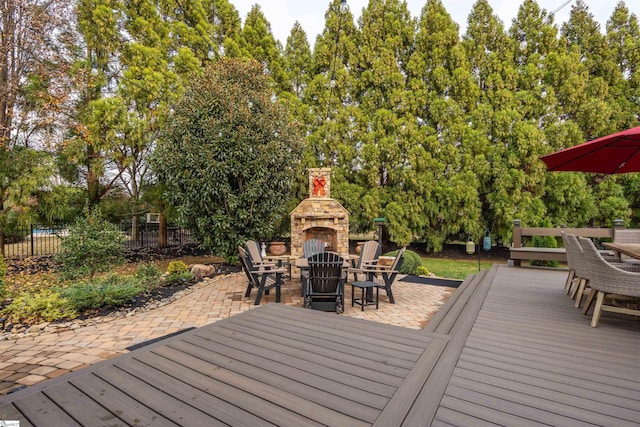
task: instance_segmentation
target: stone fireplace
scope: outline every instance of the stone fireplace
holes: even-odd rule
[[[303,200],[291,213],[291,255],[295,257],[303,256],[303,243],[307,240],[314,238],[325,242],[327,250],[345,254],[349,253],[349,212],[338,202],[330,197],[330,168],[314,168],[309,170],[309,197]]]

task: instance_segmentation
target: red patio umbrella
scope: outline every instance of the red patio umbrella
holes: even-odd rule
[[[549,171],[573,171],[612,174],[617,173],[640,172],[640,126],[599,138],[541,157],[546,164]]]

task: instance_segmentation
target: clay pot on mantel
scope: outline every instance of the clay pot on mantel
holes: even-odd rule
[[[269,245],[269,253],[274,256],[280,256],[285,254],[287,250],[286,247],[285,242],[278,241],[280,242],[271,242]]]
[[[364,242],[358,242],[356,245],[355,251],[358,255],[360,254],[362,249],[362,244],[363,246]]]

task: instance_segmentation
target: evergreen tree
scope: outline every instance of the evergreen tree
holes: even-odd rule
[[[290,91],[291,86],[286,75],[284,62],[282,56],[282,47],[272,34],[270,23],[269,23],[258,5],[254,5],[249,12],[245,20],[242,32],[241,47],[245,56],[252,58],[264,65],[273,82],[277,93],[284,91]]]
[[[459,39],[458,26],[453,21],[440,0],[428,0],[420,16],[414,51],[408,63],[409,83],[406,99],[416,120],[410,122],[414,133],[413,145],[419,145],[415,164],[409,170],[417,175],[408,181],[418,184],[410,197],[419,198],[421,215],[413,234],[426,241],[429,248],[440,249],[446,238],[457,234],[476,235],[479,228],[480,206],[478,198],[478,181],[472,162],[474,145],[470,140],[467,123],[469,111],[477,104],[479,90],[472,78],[470,66]]]
[[[546,212],[540,197],[543,193],[544,167],[539,158],[545,151],[546,138],[542,130],[547,124],[555,122],[554,99],[544,79],[548,57],[557,47],[557,29],[553,24],[552,17],[532,0],[524,0],[509,30],[515,75],[511,74],[502,103],[495,104],[491,132],[493,144],[489,160],[492,166],[492,190],[486,194],[491,208],[498,237],[507,242],[510,237],[513,219],[521,219],[523,223],[532,225],[540,223]]]
[[[340,12],[340,0],[332,0],[325,15],[325,28],[317,38],[312,56],[312,76],[308,86],[303,95],[303,101],[306,107],[304,116],[308,142],[301,166],[308,168],[322,165],[337,166],[337,145],[345,148],[356,144],[352,129],[356,127],[351,117],[357,116],[359,111],[356,100],[353,96],[353,77],[349,72],[352,68],[352,59],[356,51],[356,30],[350,10]],[[344,202],[355,193],[340,192],[337,188],[341,180],[346,186],[347,182],[342,176],[350,176],[352,165],[345,166],[345,172],[340,172],[338,168],[334,169],[333,196]],[[303,174],[296,183],[296,194],[298,201],[308,195],[307,181]],[[357,231],[359,227],[352,217],[349,225]]]
[[[640,91],[640,72],[639,68],[640,60],[640,27],[637,16],[630,13],[622,0],[617,5],[607,23],[606,34],[607,48],[618,70],[614,75],[619,76],[615,85],[611,88],[614,100],[619,106],[616,116],[619,130],[637,125],[640,118],[640,108],[637,101]]]
[[[284,53],[284,58],[285,70],[292,85],[290,89],[299,99],[302,99],[304,91],[307,87],[311,78],[312,66],[312,58],[311,51],[306,35],[299,22],[296,21],[287,40],[287,44]]]

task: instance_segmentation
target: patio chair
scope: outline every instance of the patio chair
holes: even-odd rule
[[[569,238],[566,232],[562,231],[561,234],[566,253],[567,261],[567,265],[569,268],[569,273],[566,280],[565,285],[565,293],[569,294],[569,293],[576,278],[576,269],[577,255],[575,252],[576,248],[571,244],[574,242],[568,242]]]
[[[309,276],[303,289],[303,304],[305,308],[309,307],[313,309],[318,309],[327,311],[334,310],[339,313],[344,311],[344,277],[343,272],[344,260],[340,255],[333,252],[321,252],[314,255],[309,258]]]
[[[616,229],[615,232],[613,241],[616,243],[640,243],[640,230],[636,229]],[[612,252],[617,259],[614,261],[640,265],[640,260],[634,258],[627,255],[618,253],[614,251],[608,251]]]
[[[589,270],[588,265],[589,261],[585,257],[584,252],[581,244],[577,236],[571,234],[567,234],[563,236],[567,253],[568,264],[570,261],[575,269],[575,273],[574,280],[568,291],[572,299],[575,299],[575,307],[579,308],[582,303],[583,296],[588,294],[587,303],[583,311],[583,315],[588,311],[593,298],[589,285]],[[602,256],[604,260],[621,269],[640,272],[640,266],[621,262],[610,262],[608,258],[604,255],[602,251],[598,250],[598,253]]]
[[[589,281],[592,292],[597,292],[596,303],[591,323],[591,327],[597,327],[602,311],[606,311],[639,316],[640,312],[637,305],[637,301],[629,305],[635,305],[634,309],[623,306],[617,302],[622,299],[629,298],[636,299],[640,297],[640,272],[628,271],[606,261],[599,252],[591,240],[587,238],[580,237],[579,241],[582,247],[589,271]],[[606,296],[610,298],[605,301]]]
[[[253,261],[253,266],[266,265],[276,265],[276,263],[271,261],[265,261],[262,257],[261,253],[260,248],[257,242],[253,240],[247,240],[245,244],[247,251],[251,257]]]
[[[249,297],[253,288],[257,288],[257,293],[254,305],[259,305],[263,294],[264,293],[268,294],[270,289],[275,288],[276,292],[276,302],[280,303],[281,297],[281,286],[283,283],[283,275],[287,270],[281,267],[264,265],[254,266],[250,255],[244,248],[239,246],[238,249],[239,258],[249,282],[245,293],[245,297]]]
[[[379,242],[372,240],[364,242],[361,246],[361,250],[360,255],[354,267],[350,268],[349,272],[353,273],[354,277],[354,281],[358,281],[358,274],[366,274],[365,268],[371,268],[375,266],[381,253],[381,247]]]
[[[365,266],[363,269],[367,275],[367,280],[373,281],[378,283],[378,287],[385,290],[390,303],[394,304],[395,302],[392,291],[392,287],[401,266],[402,266],[405,249],[407,248],[403,247],[398,252],[393,262],[390,266],[378,265]]]
[[[317,239],[308,239],[303,244],[303,254],[305,258],[309,258],[317,253],[324,252],[326,244],[322,241]]]
[[[582,301],[582,297],[588,287],[588,279],[589,271],[587,267],[581,244],[580,243],[575,235],[562,232],[563,242],[564,242],[567,256],[567,262],[570,269],[573,269],[574,275],[574,280],[571,281],[565,289],[572,299],[575,299],[575,306],[579,307]]]

